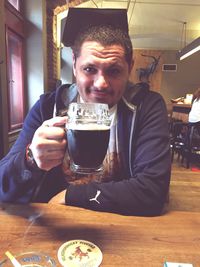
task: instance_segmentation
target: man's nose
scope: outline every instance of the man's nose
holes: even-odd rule
[[[94,82],[94,86],[99,89],[104,89],[108,87],[109,85],[108,81],[105,76],[106,75],[98,75],[95,80]]]

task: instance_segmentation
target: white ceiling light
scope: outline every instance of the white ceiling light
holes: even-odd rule
[[[187,45],[179,52],[179,56],[180,60],[182,60],[186,58],[200,50],[200,37],[198,37],[198,38],[194,40],[194,41]]]

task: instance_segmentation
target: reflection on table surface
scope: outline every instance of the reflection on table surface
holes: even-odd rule
[[[57,259],[57,252],[59,248],[64,242],[75,239],[83,239],[95,243],[101,250],[103,254],[103,260],[101,266],[120,266],[151,267],[163,266],[164,261],[192,263],[195,267],[200,266],[200,244],[199,240],[200,232],[200,213],[196,212],[187,212],[173,211],[157,217],[145,217],[127,216],[91,211],[83,209],[61,205],[40,204],[24,205],[12,205],[4,203],[0,205],[0,260],[5,259],[5,253],[8,249],[14,255],[22,252],[31,251],[43,252],[54,258],[58,266],[60,266]]]

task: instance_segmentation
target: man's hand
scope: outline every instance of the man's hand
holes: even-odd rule
[[[43,122],[43,123],[36,131],[33,137],[30,147],[31,150],[36,163],[39,168],[47,171],[61,164],[63,160],[65,153],[67,140],[66,142],[66,134],[64,128],[65,124],[67,120],[67,117],[55,117],[51,119]]]
[[[56,195],[52,198],[51,199],[49,202],[51,204],[65,204],[65,200],[66,190],[62,191]]]

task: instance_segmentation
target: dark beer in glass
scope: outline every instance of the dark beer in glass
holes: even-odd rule
[[[68,115],[68,121],[66,125],[67,130],[67,134],[68,150],[70,156],[71,162],[71,168],[74,172],[86,174],[95,173],[101,172],[103,168],[102,164],[106,154],[108,146],[110,134],[110,127],[109,110],[107,104],[93,103],[72,103],[69,108]]]

